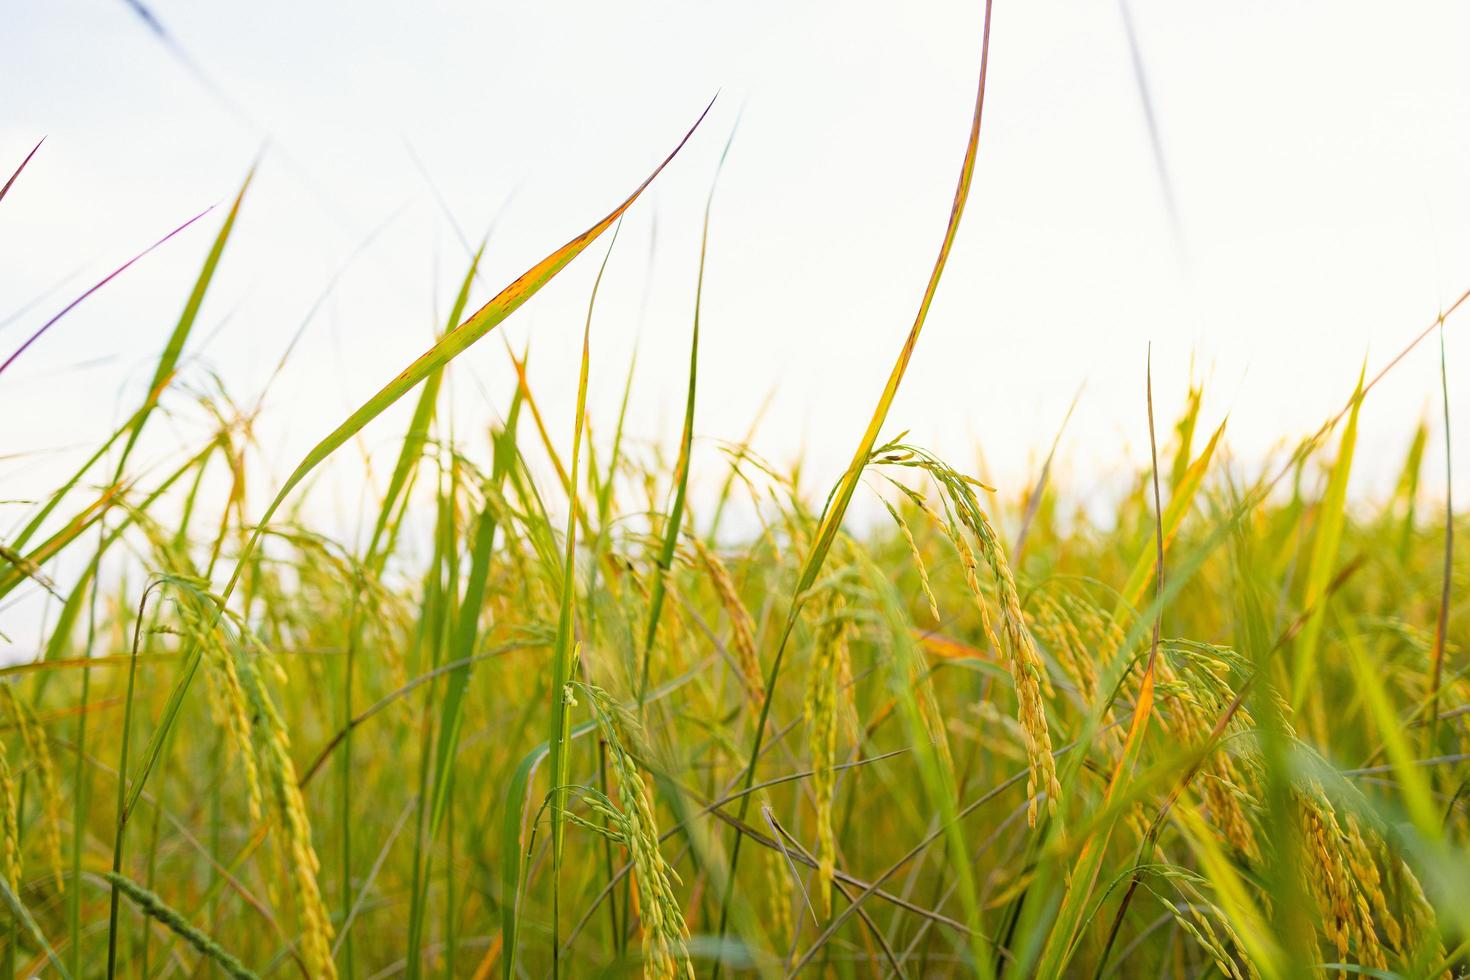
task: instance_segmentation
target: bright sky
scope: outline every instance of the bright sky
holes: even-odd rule
[[[402,2],[217,4],[145,0],[199,72],[193,74],[125,0],[48,0],[10,4],[0,44],[0,168],[8,172],[42,135],[47,141],[0,209],[0,347],[4,354],[99,276],[205,206],[226,204],[264,145],[263,162],[195,335],[190,384],[214,369],[239,401],[252,401],[319,294],[342,273],[270,396],[262,426],[278,480],[308,447],[427,346],[467,261],[438,196],[471,240],[493,231],[477,303],[608,210],[644,177],[718,91],[706,125],[630,215],[608,269],[593,333],[592,417],[609,430],[635,343],[640,351],[629,431],[646,440],[672,438],[682,405],[701,213],[717,157],[738,115],[742,121],[715,201],[706,284],[698,436],[740,440],[769,395],[773,399],[755,445],[777,461],[805,452],[812,491],[829,486],[850,453],[910,323],[944,227],[967,127],[979,54],[979,3]],[[1080,384],[1086,388],[1063,447],[1069,480],[1082,489],[1147,451],[1143,358],[1151,340],[1160,413],[1172,419],[1192,370],[1206,382],[1207,423],[1230,415],[1230,444],[1247,459],[1312,430],[1343,403],[1366,356],[1372,372],[1470,284],[1470,88],[1463,57],[1470,7],[1458,2],[1404,4],[1129,1],[1179,221],[1173,231],[1117,0],[996,0],[990,88],[974,189],[956,250],[889,426],[973,469],[979,446],[995,481],[1020,494]],[[101,291],[36,344],[0,382],[0,498],[34,495],[96,444],[138,398],[218,224],[222,207]],[[516,347],[531,341],[531,382],[563,446],[570,438],[576,355],[600,244],[502,328]],[[1359,488],[1381,488],[1421,414],[1436,419],[1429,479],[1442,479],[1437,347],[1427,343],[1376,391],[1365,410]],[[455,392],[461,434],[506,405],[513,382],[501,340],[493,335],[461,359]],[[1470,323],[1451,321],[1447,342],[1462,486],[1470,487]],[[402,412],[369,428],[366,441],[381,451],[402,430]],[[158,425],[156,452],[195,430]]]

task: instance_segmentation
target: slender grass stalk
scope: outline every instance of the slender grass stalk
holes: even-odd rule
[[[765,690],[742,783],[747,787],[753,784],[773,698],[777,687],[783,657],[806,593],[815,580],[834,541],[858,481],[866,465],[902,381],[948,259],[967,200],[978,151],[988,64],[992,0],[986,0],[978,84],[972,123],[947,228],[916,317],[854,456],[825,509],[814,541],[797,582],[783,630],[766,678]],[[720,903],[718,934],[723,941],[740,853],[741,837],[737,836],[732,845],[727,881]],[[748,798],[742,798],[739,811],[742,820],[748,808]],[[711,973],[714,980],[719,976],[720,964],[717,960]]]
[[[674,490],[672,503],[668,512],[652,585],[647,626],[644,635],[638,692],[640,703],[648,690],[653,650],[666,594],[666,577],[670,572],[678,539],[682,528],[687,492],[695,419],[701,313],[711,211],[720,174],[726,161],[738,127],[738,119],[721,153],[706,201],[702,227],[689,360],[690,364],[685,407],[678,454],[673,473]]]
[[[91,582],[85,655],[87,663],[83,666],[75,737],[77,748],[73,777],[73,830],[70,855],[70,871],[68,893],[68,963],[71,974],[81,975],[81,912],[82,898],[81,857],[88,811],[90,782],[89,773],[85,764],[87,741],[87,719],[90,707],[91,663],[96,636],[96,607],[98,599],[98,585],[94,577]]]
[[[1444,338],[1444,322],[1440,320],[1440,369],[1445,451],[1445,521],[1442,583],[1434,634],[1428,715],[1429,720],[1428,743],[1432,748],[1437,742],[1439,714],[1438,707],[1443,675],[1443,665],[1448,627],[1453,571],[1454,543],[1454,523],[1450,410]]]
[[[1154,620],[1148,663],[1145,669],[1145,689],[1151,691],[1157,665],[1164,607],[1161,600],[1164,580],[1164,557],[1163,514],[1160,491],[1157,440],[1155,428],[1150,344],[1148,350],[1146,374],[1146,394],[1155,526]],[[1097,966],[1096,977],[1101,977],[1130,902],[1140,880],[1139,873],[1135,871],[1122,898]],[[1198,410],[1198,398],[1192,401],[1187,423],[1189,431],[1193,429],[1193,422]],[[1144,707],[1135,708],[1135,725],[1148,723]],[[1144,848],[1151,852],[1154,842],[1151,836],[1145,840]],[[1176,467],[1176,485],[1182,480],[1184,471]],[[1180,442],[1187,446],[1187,434]],[[1188,457],[1186,447],[1181,456]],[[1140,856],[1140,865],[1146,857]]]
[[[579,506],[578,479],[590,365],[590,333],[597,295],[617,238],[616,229],[594,282],[584,326],[574,420],[570,475],[567,482],[568,508],[559,610],[553,656],[553,673],[549,694],[551,702],[550,754],[552,843],[553,853],[552,891],[553,899],[552,940],[552,976],[557,975],[560,962],[558,936],[559,874],[563,857],[564,829],[569,764],[567,744],[571,728],[570,711],[572,684],[576,668],[576,536]]]
[[[128,676],[117,772],[118,789],[115,819],[115,832],[111,870],[114,875],[120,875],[123,857],[123,847],[129,810],[128,797],[129,750],[136,685],[137,657],[147,600],[150,594],[161,583],[150,583],[140,598],[133,634],[131,657]],[[116,975],[119,898],[119,888],[114,880],[111,891],[108,934],[107,977],[111,980]]]

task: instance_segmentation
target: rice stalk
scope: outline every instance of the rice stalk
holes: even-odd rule
[[[4,741],[0,739],[0,834],[3,838],[3,851],[0,855],[0,863],[6,880],[13,891],[20,887],[22,870],[17,787],[15,777],[9,763],[8,754]]]
[[[0,697],[13,723],[19,731],[31,766],[36,774],[41,806],[40,839],[44,863],[50,871],[58,891],[63,887],[62,828],[62,801],[47,735],[37,721],[33,710],[16,697],[12,684],[0,684]]]
[[[833,589],[825,603],[822,617],[817,626],[804,709],[808,732],[809,754],[813,764],[812,784],[817,835],[818,881],[817,892],[823,918],[831,916],[831,897],[836,857],[833,804],[836,779],[835,771],[838,721],[838,696],[841,666],[848,658],[847,644],[853,628],[841,592]]]
[[[650,980],[672,980],[677,977],[695,978],[687,948],[688,930],[673,884],[677,876],[662,856],[654,804],[645,779],[630,755],[629,746],[637,747],[639,738],[636,718],[601,689],[588,685],[577,685],[588,694],[599,730],[608,746],[615,787],[623,806],[605,813],[618,826],[622,840],[632,857],[643,936],[644,976]]]

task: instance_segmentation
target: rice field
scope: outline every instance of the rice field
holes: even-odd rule
[[[443,393],[457,361],[572,262],[606,265],[621,220],[684,143],[619,204],[486,301],[472,259],[436,343],[344,420],[311,420],[328,435],[284,472],[254,438],[251,400],[207,398],[211,436],[145,468],[133,451],[172,399],[201,308],[250,190],[206,218],[216,235],[141,401],[71,477],[37,500],[9,506],[0,555],[0,600],[46,593],[42,657],[0,669],[0,891],[7,909],[0,959],[8,976],[79,977],[945,977],[1450,977],[1470,971],[1470,693],[1467,516],[1446,486],[1422,484],[1427,446],[1451,446],[1443,332],[1454,320],[1404,325],[1403,353],[1368,366],[1310,433],[1282,433],[1283,451],[1252,463],[1231,456],[1227,428],[1194,386],[1183,404],[1155,403],[1150,365],[1136,394],[1152,457],[1105,516],[1047,463],[1024,485],[996,486],[907,440],[908,420],[890,415],[961,222],[983,136],[984,56],[971,127],[929,282],[915,284],[916,318],[893,329],[893,369],[860,433],[845,471],[817,476],[764,458],[755,428],[691,491],[701,365],[695,309],[681,437],[669,448],[623,440],[625,416],[589,419],[585,397],[596,362],[597,289],[588,298],[573,432],[550,432],[523,369],[491,433],[455,427]],[[1400,479],[1378,499],[1349,494],[1360,418],[1378,381],[1407,355],[1441,359],[1443,418],[1405,419]],[[352,537],[308,520],[314,476],[392,405],[413,407],[395,447]],[[25,193],[24,162],[0,195]],[[65,308],[31,337],[66,328]],[[718,139],[696,122],[684,140]]]

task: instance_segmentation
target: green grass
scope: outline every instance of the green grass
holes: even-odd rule
[[[991,488],[890,430],[889,413],[941,281],[982,146],[988,26],[972,121],[937,259],[889,377],[844,469],[815,497],[761,455],[754,425],[716,472],[691,478],[701,364],[696,303],[684,420],[674,461],[586,415],[587,390],[625,370],[598,360],[597,284],[619,274],[611,235],[588,303],[571,433],[546,430],[523,367],[489,435],[456,427],[445,392],[462,356],[621,220],[676,151],[617,207],[469,314],[481,252],[471,259],[438,342],[323,438],[258,507],[256,488],[273,462],[252,440],[249,413],[216,399],[211,436],[144,470],[132,453],[157,407],[174,398],[183,354],[247,194],[243,188],[220,227],[142,402],[76,472],[28,510],[0,549],[0,599],[49,592],[43,658],[3,669],[4,964],[21,976],[665,976],[1296,977],[1338,972],[1412,978],[1470,969],[1468,565],[1453,547],[1467,529],[1448,488],[1421,485],[1427,446],[1449,434],[1405,419],[1405,460],[1393,493],[1373,500],[1349,493],[1359,422],[1391,361],[1343,388],[1344,406],[1282,458],[1226,466],[1228,435],[1197,388],[1172,411],[1139,386],[1153,457],[1105,517],[1072,507],[1086,488],[1051,483],[1051,455],[1035,484]],[[396,402],[418,397],[382,492],[361,514],[365,540],[335,540],[302,518],[313,472]],[[868,498],[891,521],[866,526],[847,518],[853,501]],[[719,229],[712,188],[700,258],[700,277]],[[557,479],[540,481],[527,460],[550,456]],[[753,533],[721,531],[742,508]],[[20,170],[0,195],[26,190]]]

